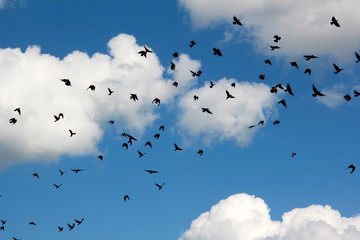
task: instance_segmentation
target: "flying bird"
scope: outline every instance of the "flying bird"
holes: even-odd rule
[[[143,157],[146,153],[145,152],[143,153],[138,150],[137,151],[139,155],[139,158]]]
[[[312,85],[312,87],[314,94],[312,94],[313,97],[320,96],[326,96],[324,94],[317,90],[318,89],[314,86],[316,85]]]
[[[170,69],[171,67],[171,70],[175,70],[175,66],[177,66],[171,61],[170,60],[171,65]]]
[[[198,100],[200,98],[196,95],[194,95],[193,98],[194,100]]]
[[[59,169],[60,175],[63,176],[63,174],[67,171],[61,171],[63,170]]]
[[[87,89],[88,90],[89,89],[93,91],[95,91],[95,86],[94,85],[90,85]]]
[[[344,98],[348,103],[351,99],[351,96],[348,94],[347,93],[344,97]]]
[[[265,64],[267,64],[272,65],[272,61],[271,63],[270,59],[266,59],[265,61],[264,59]]]
[[[234,96],[230,94],[228,90],[226,90],[226,95],[227,95],[226,99],[231,98],[236,98]]]
[[[203,150],[201,149],[199,151],[198,149],[197,155],[198,153],[201,157],[203,154]]]
[[[175,151],[179,151],[184,150],[182,148],[178,147],[179,146],[175,143],[174,142]]]
[[[161,190],[165,183],[164,183],[161,185],[160,185],[156,183],[155,184],[158,188],[158,190]]]
[[[265,78],[265,74],[260,74],[259,77],[260,80],[264,80]]]
[[[297,62],[293,61],[295,62],[290,62],[291,66],[296,67],[298,70],[299,68],[297,64]]]
[[[109,120],[109,122],[112,126],[113,125],[115,121],[113,120]]]
[[[5,227],[3,225],[2,227],[1,225],[0,230],[5,231]]]
[[[350,175],[351,174],[355,171],[356,167],[352,164],[348,166],[347,169],[351,168],[349,169],[351,169]]]
[[[286,89],[284,89],[284,91],[289,93],[290,95],[294,96],[294,94],[291,88],[289,82],[286,87]]]
[[[177,52],[175,52],[171,55],[176,58],[179,56]]]
[[[274,42],[277,42],[281,40],[281,37],[277,35],[274,35]]]
[[[355,51],[355,56],[357,60],[356,59],[356,63],[360,62],[360,55],[356,52]]]
[[[53,184],[53,186],[57,189],[61,187],[62,185],[63,184],[57,185],[58,184]]]
[[[123,198],[125,202],[128,200],[130,200],[130,197],[127,195],[126,194]]]
[[[158,98],[156,98],[151,102],[157,105],[158,107],[160,104],[160,99]]]
[[[249,129],[251,129],[255,127],[255,125],[251,125],[250,127],[249,125]]]
[[[132,99],[134,101],[138,100],[137,94],[130,93],[130,99]]]
[[[260,120],[262,121],[258,121],[260,122],[256,125],[264,125],[264,120]]]
[[[71,138],[73,135],[76,135],[76,133],[69,129],[70,135]]]
[[[236,83],[234,81],[232,84],[231,82],[231,87],[235,88],[236,87]]]
[[[84,169],[72,169],[70,170],[76,173],[81,172],[79,171],[84,171]]]
[[[202,112],[207,112],[205,113],[214,114],[208,109],[210,108],[203,108],[202,106]]]
[[[271,87],[270,92],[273,93],[277,93],[277,88],[279,88],[283,90],[284,90],[284,88],[281,84],[277,84],[277,85]]]
[[[17,108],[13,110],[17,112],[18,112],[19,115],[21,115],[21,111],[20,108]]]
[[[208,87],[212,88],[217,84],[214,84],[211,80],[210,82],[210,86]]]
[[[154,136],[155,139],[159,139],[160,135],[159,133],[156,133]]]
[[[279,125],[280,121],[279,120],[275,120],[273,123],[273,125]]]
[[[354,93],[354,97],[356,97],[360,96],[360,92],[359,92],[355,90],[353,91]]]
[[[3,226],[4,225],[5,225],[7,220],[0,220]]]
[[[63,231],[63,227],[58,226],[59,232]]]
[[[66,86],[72,86],[70,80],[68,79],[59,79],[63,82],[64,82]]]
[[[153,170],[149,170],[145,169],[144,171],[149,172],[147,173],[152,174],[159,173],[159,171]]]
[[[159,127],[159,131],[160,130],[164,131],[164,126],[163,125]]]
[[[279,49],[281,48],[278,46],[272,46],[274,45],[270,46],[271,51],[272,50]]]
[[[38,173],[33,173],[32,176],[38,178],[39,180],[39,176]]]
[[[150,146],[148,147],[152,148],[152,145],[150,141],[147,141],[144,146]]]
[[[307,73],[309,76],[311,73],[311,69],[309,68],[307,68],[304,72],[305,75]]]
[[[223,56],[222,55],[222,54],[220,50],[216,48],[213,48],[213,55]]]
[[[113,94],[115,92],[108,87],[107,90],[108,88],[108,94],[109,96]]]
[[[96,157],[102,161],[103,161],[103,155],[98,155],[98,157]]]
[[[202,71],[200,70],[195,73],[194,71],[190,70],[191,73],[193,77],[198,76],[200,76],[202,73]]]
[[[337,74],[343,70],[343,68],[339,68],[336,64],[333,63],[333,67],[334,67],[336,71],[335,70],[334,74]]]
[[[68,222],[67,224],[69,228],[69,232],[70,231],[75,227],[75,223],[74,222],[71,226]]]
[[[28,223],[30,226],[36,226],[36,223],[32,221]]]
[[[53,121],[55,122],[59,121],[61,117],[63,120],[64,118],[64,117],[63,113],[59,113],[58,116],[54,115],[55,120]]]
[[[78,224],[76,225],[80,225],[84,220],[84,218],[83,218],[80,220],[74,219],[74,221]]]
[[[283,99],[279,101],[278,104],[282,104],[286,109],[287,105],[285,99]]]
[[[9,118],[9,123],[14,125],[17,121],[17,119],[15,118],[11,118],[10,120]]]
[[[190,45],[191,49],[196,43],[195,41],[190,41],[189,47]]]
[[[177,83],[176,81],[172,83],[172,86],[177,87],[178,87],[178,81]]]
[[[331,20],[330,24],[333,25],[337,26],[335,27],[340,27],[340,25],[337,19],[333,16],[331,19]]]
[[[295,152],[292,152],[292,157],[293,157],[297,154]]]
[[[123,147],[127,148],[125,149],[128,150],[128,144],[127,143],[123,143],[122,146]]]
[[[303,55],[303,56],[305,59],[305,61],[308,61],[315,58],[319,58],[317,56],[313,55]]]
[[[236,25],[242,26],[243,25],[240,21],[235,15],[233,18],[233,24]]]

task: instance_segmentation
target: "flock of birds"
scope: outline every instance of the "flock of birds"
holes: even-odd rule
[[[294,93],[289,83],[285,86],[278,84],[271,87],[270,92],[276,94],[280,89],[294,97]],[[127,139],[121,146],[127,150],[132,145],[134,141],[138,141],[135,137],[127,133],[120,134]],[[80,220],[74,219],[74,222],[70,223],[66,223],[69,232],[84,222],[84,217]],[[139,56],[147,58],[148,53],[152,53],[154,52],[145,46],[144,49],[138,52]],[[315,85],[312,85],[313,97],[322,97],[326,95],[318,90]],[[59,113],[55,115],[53,115],[55,123],[64,119],[64,113]],[[332,16],[330,24],[340,28],[339,20]],[[223,55],[220,49],[213,47],[213,55],[221,57]],[[225,94],[225,100],[237,98],[226,89]],[[5,219],[0,219],[1,223],[0,231],[5,231],[7,220]],[[333,66],[335,70],[334,74],[338,74],[344,69],[333,63]],[[200,77],[202,73],[201,69],[197,72],[190,70],[191,75],[194,77]],[[234,25],[243,26],[243,25],[235,15],[232,22]],[[60,79],[65,85],[71,87],[72,85],[71,80],[63,78],[65,79]],[[201,107],[201,111],[208,114],[213,114],[209,107]],[[150,174],[157,174],[161,171],[150,169],[144,169],[145,172]],[[314,55],[304,55],[305,61],[309,61],[318,57]],[[136,93],[130,93],[130,99],[135,102],[139,100]],[[155,183],[157,190],[162,190],[166,182],[161,183],[163,184]],[[9,124],[16,124],[18,120],[15,116],[9,119]],[[249,130],[260,125],[264,125],[264,119],[255,125],[249,126]],[[356,168],[352,163],[346,168],[351,170],[350,175],[354,172]],[[281,41],[281,37],[275,34],[273,42],[278,43]],[[183,149],[173,142],[174,151],[182,151]],[[285,98],[277,102],[286,108],[287,104]],[[276,50],[281,48],[279,45],[270,45],[270,50]],[[138,156],[140,158],[144,156],[147,152],[137,150]],[[130,196],[128,194],[124,194],[123,198],[124,202],[130,201]],[[160,104],[160,98],[156,98],[151,102],[159,106]],[[20,107],[13,109],[20,117],[22,113]],[[86,169],[69,169],[76,174],[85,170]],[[145,143],[144,147],[152,148],[152,144],[150,140]],[[347,93],[344,97],[345,101],[349,101],[353,98]],[[355,51],[356,63],[360,62],[360,55]],[[173,61],[170,61],[170,69],[175,70],[176,66]],[[86,90],[96,91],[95,85],[90,85]],[[190,41],[189,46],[191,49],[196,45],[196,41]],[[77,133],[70,129],[69,128],[70,137],[74,137]],[[39,173],[36,172],[31,175],[36,179],[40,179]],[[111,96],[115,91],[107,87],[108,95]],[[290,62],[291,66],[299,69],[297,62]],[[312,70],[308,67],[303,73],[310,75]],[[259,80],[265,80],[266,74],[259,74]],[[56,189],[60,189],[63,184],[52,184]],[[153,137],[157,140],[161,136],[158,131]],[[271,59],[264,60],[265,64],[272,65]],[[57,226],[59,233],[64,230],[64,226]],[[360,96],[360,92],[354,90],[354,97]],[[38,226],[33,220],[28,223],[31,226]],[[175,59],[180,55],[176,51],[172,55]],[[199,99],[199,95],[194,95],[192,100],[196,101]],[[99,155],[96,157],[102,161],[104,160],[104,155]],[[204,152],[201,148],[197,152],[201,157]],[[60,176],[63,176],[66,171],[59,169]],[[279,125],[281,121],[275,120],[272,125]],[[179,83],[174,81],[171,86],[178,87]],[[213,88],[216,84],[211,81],[209,87]],[[160,125],[159,130],[160,131],[164,131],[165,127]],[[230,87],[235,88],[237,83],[233,82]],[[110,125],[114,124],[116,120],[109,120]],[[292,157],[296,156],[296,152],[291,152]],[[13,237],[13,240],[20,240],[21,238]]]

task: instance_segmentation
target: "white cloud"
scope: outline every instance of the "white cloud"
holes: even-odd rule
[[[305,54],[329,55],[338,59],[344,61],[354,58],[353,52],[359,49],[360,29],[356,26],[360,19],[358,12],[360,8],[360,1],[354,0],[321,0],[317,1],[309,0],[300,1],[290,0],[277,0],[273,1],[261,0],[246,0],[242,1],[230,0],[180,0],[180,4],[187,9],[195,27],[200,28],[212,26],[216,23],[226,23],[231,24],[232,18],[235,14],[240,19],[251,35],[255,37],[255,44],[258,50],[269,53],[269,45],[274,45],[273,39],[273,35],[277,34],[282,37],[281,41],[278,43],[281,49],[277,51],[271,51],[272,54],[282,54],[299,57]],[[336,28],[330,24],[331,16],[335,16],[339,21],[341,28]]]
[[[216,240],[220,239],[235,240],[301,240],[305,239],[320,240],[349,240],[360,239],[360,216],[350,218],[342,217],[338,211],[334,210],[329,206],[312,205],[306,208],[297,208],[283,214],[282,221],[275,221],[271,220],[270,209],[262,199],[245,194],[237,194],[231,196],[215,205],[207,212],[202,214],[196,219],[192,221],[190,229],[183,233],[179,240]]]
[[[249,126],[256,125],[259,121],[267,119],[276,114],[276,96],[270,93],[270,87],[264,84],[244,82],[238,82],[233,79],[229,80],[225,78],[213,83],[217,84],[213,88],[209,88],[209,84],[207,81],[204,86],[197,89],[193,89],[183,96],[179,102],[179,106],[182,112],[178,124],[181,129],[192,136],[203,136],[207,142],[218,141],[226,139],[231,140],[235,140],[238,145],[245,146],[248,144],[255,133],[262,126],[249,129]],[[202,107],[209,108],[213,115],[202,112]],[[235,98],[226,99],[226,91],[227,89]],[[194,101],[193,99],[194,94],[198,96],[200,100]],[[235,89],[229,85],[234,82],[236,83]]]

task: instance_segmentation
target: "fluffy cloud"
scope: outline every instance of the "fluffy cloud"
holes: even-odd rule
[[[282,221],[271,221],[270,210],[264,201],[259,198],[245,194],[235,194],[215,205],[207,212],[202,214],[192,222],[189,230],[182,234],[180,240],[215,240],[219,239],[238,240],[301,240],[305,239],[320,240],[341,240],[360,239],[360,216],[349,218],[342,217],[338,211],[334,210],[329,206],[312,205],[306,208],[296,208],[282,215]]]
[[[226,22],[231,25],[232,18],[235,14],[240,19],[251,35],[255,37],[255,44],[259,50],[269,53],[269,45],[274,45],[273,39],[273,35],[277,34],[283,37],[279,43],[281,50],[271,52],[277,54],[284,54],[298,57],[308,53],[321,55],[322,54],[329,55],[344,61],[354,58],[353,52],[359,49],[360,44],[358,40],[360,36],[360,30],[356,25],[360,20],[360,16],[357,11],[360,7],[360,2],[356,0],[324,0],[318,1],[308,0],[300,1],[278,0],[274,1],[260,0],[246,0],[242,1],[230,0],[180,0],[181,5],[187,9],[194,25],[199,28],[211,26],[215,23],[219,23]],[[339,21],[341,27],[339,28],[330,25],[331,16],[335,16]]]
[[[244,82],[238,82],[233,79],[225,79],[225,78],[213,83],[217,84],[213,88],[209,88],[210,83],[206,82],[201,88],[193,89],[183,96],[179,102],[179,106],[182,112],[178,124],[184,131],[192,136],[203,136],[206,141],[210,142],[214,140],[224,140],[222,139],[235,140],[240,146],[246,146],[250,141],[252,137],[261,126],[249,129],[249,126],[256,125],[259,121],[268,119],[270,117],[276,115],[276,96],[270,93],[270,87],[264,84]],[[226,90],[236,98],[226,99]],[[202,108],[209,108],[212,114],[202,112]],[[200,98],[196,101],[192,100],[195,94]],[[236,88],[231,87],[232,82],[236,82]]]

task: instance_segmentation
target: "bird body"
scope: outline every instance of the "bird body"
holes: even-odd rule
[[[226,99],[231,98],[236,98],[227,91],[229,90],[226,90],[226,95],[227,95]]]
[[[213,48],[213,55],[223,56],[222,55],[222,54],[220,50],[221,49]]]
[[[94,85],[90,85],[87,89],[88,90],[89,89],[93,91],[95,91],[95,86]]]
[[[175,143],[174,142],[175,151],[179,151],[184,150],[182,148],[178,147],[179,146]]]
[[[340,25],[337,19],[333,16],[331,19],[331,20],[330,24],[336,26],[336,27],[340,27]]]
[[[312,94],[313,97],[320,96],[326,96],[324,94],[317,90],[318,89],[314,86],[316,85],[312,85],[312,87],[314,94]]]
[[[334,66],[335,70],[334,74],[336,74],[340,73],[343,69],[344,68],[339,68],[337,65],[333,63],[333,68]]]
[[[131,98],[134,102],[138,100],[137,94],[130,93],[130,100]]]
[[[210,108],[203,108],[202,106],[202,112],[209,113],[210,114],[214,114],[208,109]]]
[[[235,15],[233,18],[233,24],[236,25],[242,26],[243,25],[240,21]]]

